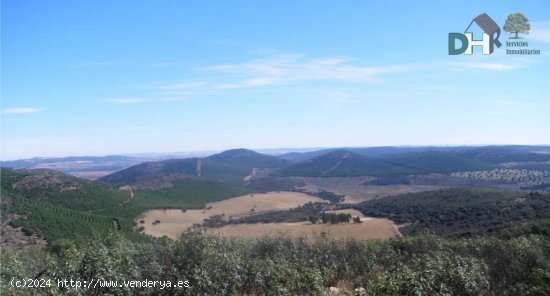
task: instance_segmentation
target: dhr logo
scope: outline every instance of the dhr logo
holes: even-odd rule
[[[502,44],[498,39],[500,35],[500,28],[485,12],[473,19],[469,26],[466,29],[464,33],[449,33],[449,40],[448,49],[449,55],[459,55],[461,54],[472,55],[474,46],[481,46],[483,55],[488,55],[494,52],[494,45],[501,48]],[[483,32],[482,40],[473,40],[473,32],[467,32],[474,22],[480,27]],[[457,48],[457,39],[461,42],[460,48]]]

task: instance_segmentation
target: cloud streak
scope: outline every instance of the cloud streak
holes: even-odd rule
[[[467,68],[472,69],[477,69],[493,71],[507,71],[516,69],[520,68],[520,65],[516,64],[508,63],[494,63],[482,62],[480,63],[468,63],[460,64],[459,67]]]
[[[146,102],[148,100],[141,98],[117,98],[110,100],[110,101],[117,104],[133,104]]]
[[[406,66],[402,65],[368,66],[352,64],[351,59],[343,57],[315,58],[307,58],[300,55],[283,55],[270,57],[243,63],[229,64],[220,64],[201,68],[201,70],[216,74],[223,74],[232,76],[233,81],[229,83],[220,83],[214,87],[220,89],[228,89],[258,87],[275,85],[292,84],[299,84],[313,81],[362,82],[381,82],[383,75],[404,72],[414,70],[417,66],[410,65]]]
[[[354,62],[350,57],[331,57],[313,58],[300,54],[283,54],[275,55],[271,54],[260,58],[241,62],[209,65],[192,69],[195,75],[191,76],[190,79],[170,82],[159,82],[141,85],[135,87],[142,91],[144,97],[125,97],[106,100],[112,103],[123,105],[160,102],[171,102],[182,101],[192,97],[217,95],[230,91],[235,91],[263,89],[286,86],[305,86],[322,83],[356,84],[384,82],[388,75],[416,71],[426,66],[421,64],[399,65],[362,65]]]
[[[126,105],[130,104],[184,101],[189,98],[204,97],[223,94],[230,92],[262,90],[271,90],[282,87],[302,87],[306,90],[312,87],[316,89],[330,86],[329,89],[348,88],[354,85],[378,84],[398,79],[400,74],[440,72],[467,71],[475,70],[486,71],[509,71],[524,67],[527,63],[522,63],[497,60],[490,61],[477,59],[460,62],[436,61],[422,63],[374,65],[366,65],[358,63],[348,57],[334,56],[314,58],[306,55],[298,54],[271,54],[259,58],[236,63],[228,63],[209,65],[192,69],[191,79],[168,82],[159,82],[139,86],[138,88],[145,92],[143,97],[136,98],[132,97],[109,100],[114,103]],[[340,100],[344,97],[336,95]],[[348,95],[345,100],[351,100]],[[407,77],[416,77],[414,74]]]
[[[508,71],[518,69],[524,66],[520,64],[515,63],[501,62],[481,62],[461,62],[443,63],[441,66],[456,70],[476,70],[497,71]]]
[[[22,107],[19,107],[15,108],[6,108],[2,110],[2,114],[20,114],[35,113],[43,111],[43,109],[39,108]]]
[[[177,102],[186,100],[188,98],[182,97],[167,97],[163,98],[152,98],[148,99],[144,98],[120,98],[112,99],[108,100],[109,102],[117,104],[125,105],[136,104],[152,102]]]

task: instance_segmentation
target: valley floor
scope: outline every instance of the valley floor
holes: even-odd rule
[[[281,192],[274,192],[250,194],[227,199],[221,201],[208,203],[204,209],[194,210],[168,209],[157,209],[149,210],[138,217],[138,225],[143,227],[143,233],[158,237],[167,236],[172,238],[176,238],[195,224],[202,224],[203,220],[212,216],[218,215],[222,215],[224,220],[226,220],[246,215],[279,210],[286,210],[298,207],[309,202],[325,202],[324,200],[304,193],[279,191]]]
[[[348,238],[367,239],[387,239],[401,235],[397,227],[390,219],[363,217],[361,219],[362,223],[329,224],[313,224],[309,222],[284,223],[238,224],[228,225],[210,230],[213,234],[229,237],[236,237],[259,238],[270,235],[279,236],[286,236],[298,238],[304,236],[310,238],[324,237],[338,239]]]
[[[288,210],[302,205],[308,202],[325,202],[319,198],[302,193],[301,192],[271,192],[264,194],[251,194],[237,197],[217,202],[208,203],[204,210],[160,209],[150,210],[142,214],[138,219],[138,223],[146,234],[158,237],[166,236],[175,239],[196,224],[202,224],[203,220],[215,215],[222,215],[225,221],[242,216],[279,210]],[[319,236],[334,238],[356,238],[385,239],[401,235],[396,225],[389,219],[366,217],[357,210],[326,211],[329,212],[344,213],[359,217],[362,223],[328,224],[313,224],[309,222],[277,223],[234,224],[208,230],[217,235],[256,238],[268,235],[280,235],[294,237],[306,236],[311,238]]]

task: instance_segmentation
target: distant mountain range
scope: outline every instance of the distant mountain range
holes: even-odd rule
[[[387,147],[343,149],[296,153],[277,156],[267,155],[245,149],[230,150],[204,158],[173,159],[155,162],[148,162],[130,167],[101,178],[98,180],[117,186],[133,184],[153,184],[168,180],[182,178],[203,178],[227,182],[237,185],[242,185],[244,178],[252,174],[255,169],[264,169],[268,175],[276,177],[293,177],[297,176],[310,177],[384,176],[393,175],[408,175],[492,170],[502,164],[513,163],[520,169],[523,163],[532,165],[533,162],[550,167],[546,162],[550,161],[550,154],[544,153],[546,147],[510,146],[486,146],[482,147],[444,147],[406,148]]]
[[[348,150],[336,150],[295,164],[278,170],[274,174],[280,176],[297,176],[320,177],[360,176],[394,174],[412,174],[423,173],[423,171],[416,168],[410,167],[383,159],[365,157]]]
[[[35,158],[9,161],[4,161],[0,164],[4,167],[19,169],[52,169],[88,179],[94,179],[128,167],[142,163],[146,161],[159,160],[159,158],[134,157],[128,156],[113,155],[111,156],[91,156],[71,157],[49,158],[43,158],[39,157]]]
[[[3,167],[32,169],[39,168],[48,168],[90,179],[98,178],[104,182],[115,185],[121,185],[139,182],[156,182],[161,178],[178,178],[182,176],[214,179],[234,183],[238,183],[252,173],[252,169],[268,169],[273,176],[301,176],[320,177],[374,175],[397,175],[489,170],[503,163],[538,163],[550,161],[550,146],[530,146],[506,145],[506,146],[404,147],[379,147],[308,150],[296,149],[300,152],[291,152],[275,156],[244,149],[234,149],[206,157],[176,158],[122,156],[39,158],[1,162]],[[272,152],[282,150],[268,150]]]
[[[484,153],[493,154],[501,152],[505,155],[512,153],[520,153],[538,151],[550,151],[550,146],[505,145],[493,145],[491,146],[425,146],[413,147],[401,146],[397,147],[393,146],[368,147],[362,148],[349,148],[345,147],[339,148],[320,149],[303,152],[291,152],[279,155],[279,157],[297,162],[309,159],[334,151],[343,149],[363,156],[372,157],[385,157],[397,154],[406,154],[424,152],[444,152],[468,154],[469,153]]]
[[[303,153],[299,158],[296,154],[292,155],[294,159],[307,159],[298,163],[280,170],[274,174],[282,176],[315,176],[315,177],[372,175],[377,176],[434,173],[446,173],[468,171],[479,171],[497,168],[499,164],[516,163],[517,168],[521,168],[522,163],[550,161],[550,154],[544,153],[550,147],[516,146],[485,146],[483,147],[437,147],[415,148],[379,147],[371,148],[359,148],[343,150],[334,150],[322,153],[318,151]]]
[[[149,161],[158,161],[166,159],[181,158],[202,155],[202,153],[173,153],[169,154],[142,154],[129,156],[123,155],[97,156],[81,156],[59,157],[37,157],[29,159],[6,161],[1,162],[1,166],[18,169],[51,169],[67,173],[75,176],[93,180],[119,170]]]
[[[158,183],[161,179],[168,177],[176,178],[181,177],[189,177],[213,179],[237,184],[242,183],[244,178],[252,173],[252,169],[257,168],[268,168],[272,169],[286,166],[292,163],[291,161],[245,149],[234,149],[203,158],[172,159],[156,162],[148,162],[131,167],[100,178],[99,181],[118,186],[123,185],[140,183],[141,185]]]
[[[126,156],[113,155],[111,156],[83,156],[79,157],[75,156],[55,158],[46,158],[38,157],[34,158],[9,161],[3,161],[2,166],[19,169],[23,168],[30,169],[48,168],[68,172],[75,171],[79,171],[84,169],[97,170],[101,169],[108,170],[116,169],[128,164],[133,165],[147,160],[151,160],[153,159],[132,157]]]

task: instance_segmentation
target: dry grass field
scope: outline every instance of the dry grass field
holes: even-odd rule
[[[291,177],[306,184],[307,185],[299,188],[309,191],[315,191],[324,190],[339,193],[335,191],[342,191],[359,190],[365,185],[361,185],[368,181],[374,180],[376,178],[365,176],[367,177],[334,177],[324,178],[302,177]]]
[[[343,178],[339,177],[321,178],[297,177],[298,180],[303,181],[306,185],[298,189],[309,191],[307,192],[327,191],[340,195],[345,195],[344,203],[357,203],[373,199],[407,193],[411,193],[436,190],[440,189],[445,187],[443,186],[415,185],[362,185],[366,182],[375,179],[371,177],[347,177]]]
[[[364,217],[361,224],[347,223],[349,224],[311,224],[310,222],[288,223],[249,224],[233,224],[210,230],[213,233],[224,236],[231,236],[252,238],[256,238],[268,235],[278,235],[294,237],[301,237],[305,236],[312,239],[322,236],[339,239],[344,238],[377,239],[387,239],[392,237],[401,235],[396,226],[391,220],[385,219]]]
[[[250,194],[207,204],[206,211],[205,211],[208,216],[225,214],[225,216],[238,215],[245,215],[260,212],[278,210],[284,210],[291,209],[309,202],[327,202],[319,198],[303,193],[279,191],[281,192],[271,192],[263,194]]]
[[[144,233],[157,237],[167,236],[174,239],[194,224],[200,224],[204,219],[216,214],[223,214],[227,217],[231,215],[245,215],[251,213],[250,208],[254,206],[260,211],[266,211],[278,209],[289,209],[310,201],[319,201],[313,197],[299,193],[287,192],[273,193],[248,195],[208,204],[209,210],[191,210],[183,211],[178,209],[156,210],[151,210],[143,214],[139,219],[144,221]],[[327,211],[331,213],[347,213],[361,218],[362,224],[349,223],[345,224],[312,224],[309,222],[285,223],[236,224],[224,226],[220,228],[210,229],[212,233],[223,236],[232,236],[252,238],[256,238],[268,235],[284,235],[292,237],[300,237],[305,236],[312,239],[321,236],[338,239],[345,238],[386,239],[400,235],[398,228],[391,220],[378,218],[364,217],[361,212],[351,209]],[[154,223],[157,219],[161,223]]]
[[[353,215],[351,216],[354,217],[356,216],[361,218],[365,218],[363,214],[359,211],[355,209],[343,209],[341,210],[336,210],[326,211],[326,213],[332,213],[337,214],[341,213]]]
[[[69,172],[68,174],[78,177],[90,180],[95,180],[102,177],[110,174],[114,172],[115,171],[80,171],[76,172]]]
[[[208,203],[204,210],[188,210],[184,211],[180,209],[150,210],[142,214],[138,219],[138,225],[144,227],[144,233],[157,237],[167,236],[173,238],[177,237],[194,224],[200,224],[207,218],[216,215],[223,215],[226,220],[233,216],[240,216],[267,211],[292,209],[309,202],[326,202],[319,198],[302,193],[294,192],[282,192],[271,192],[263,194],[251,194],[228,199],[216,202]],[[159,220],[159,224],[154,222]]]
[[[428,191],[432,191],[444,188],[443,186],[417,185],[369,185],[368,186],[362,185],[362,188],[360,190],[350,191],[346,193],[345,191],[334,193],[341,194],[345,194],[344,203],[359,203],[364,201],[369,200],[390,196],[408,193],[412,193]]]

